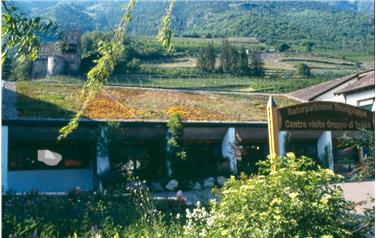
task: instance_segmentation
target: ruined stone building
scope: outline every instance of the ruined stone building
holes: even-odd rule
[[[39,54],[38,58],[33,62],[32,69],[32,78],[42,78],[48,76],[62,75],[71,74],[77,74],[80,72],[81,56],[81,44],[80,40],[81,34],[77,31],[71,31],[64,33],[63,39],[55,42],[42,45]]]

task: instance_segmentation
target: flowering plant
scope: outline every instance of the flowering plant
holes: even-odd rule
[[[221,200],[212,206],[215,221],[208,232],[208,237],[322,237],[351,237],[360,235],[354,233],[354,224],[350,222],[354,209],[353,203],[345,200],[341,188],[333,183],[340,181],[342,177],[334,174],[331,170],[324,169],[314,164],[312,160],[306,157],[297,158],[293,153],[288,153],[286,157],[271,162],[267,161],[260,163],[261,169],[259,174],[248,178],[243,176],[238,180],[233,177],[226,182],[220,194]],[[270,172],[271,163],[275,163],[278,169],[276,172]]]

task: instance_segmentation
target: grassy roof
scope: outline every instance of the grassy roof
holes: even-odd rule
[[[118,87],[107,87],[98,94],[96,98],[90,105],[84,116],[91,119],[106,119],[110,120],[121,119],[148,120],[167,120],[169,112],[176,111],[183,115],[184,120],[195,121],[238,121],[242,122],[253,121],[266,121],[266,115],[265,109],[269,95],[253,94],[232,94],[204,93],[180,91],[143,89]],[[81,86],[77,85],[50,84],[38,82],[17,82],[17,109],[19,117],[66,118],[71,117],[77,110],[80,104],[79,97]],[[275,96],[276,101],[279,106],[285,106],[297,103],[296,101],[283,96]]]

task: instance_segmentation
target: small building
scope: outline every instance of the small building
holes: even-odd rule
[[[325,82],[289,93],[288,95],[299,100],[304,101],[328,101],[339,102],[356,106],[362,107],[362,108],[374,111],[375,93],[375,69],[360,73],[351,75]]]
[[[233,174],[256,172],[256,162],[265,159],[268,154],[268,135],[266,117],[266,106],[269,94],[225,93],[204,93],[192,91],[147,89],[120,87],[105,87],[88,107],[80,122],[78,129],[61,142],[57,141],[60,128],[67,124],[79,106],[80,85],[68,85],[44,84],[40,82],[30,81],[28,82],[3,82],[2,155],[2,175],[3,191],[27,192],[33,189],[43,192],[65,192],[76,187],[86,190],[97,190],[103,178],[104,171],[108,171],[120,161],[125,163],[124,168],[137,176],[150,182],[167,180],[165,155],[168,113],[172,111],[177,112],[183,117],[183,141],[187,154],[187,159],[183,163],[183,169],[179,172],[181,176],[191,176],[193,181],[202,181],[206,178]],[[306,155],[322,162],[336,150],[334,140],[344,133],[340,131],[283,131],[279,132],[279,142],[282,155],[288,150],[300,155]],[[274,95],[277,103],[281,107],[295,104],[300,102],[285,95]],[[327,147],[329,154],[325,154]]]
[[[80,33],[77,31],[69,31],[64,34],[63,39],[56,42],[51,43],[42,45],[37,59],[33,62],[32,67],[32,78],[42,78],[47,76],[51,76],[67,74],[77,74],[80,72],[81,56],[81,44]]]
[[[373,69],[360,73],[351,75],[325,82],[309,87],[289,93],[289,96],[302,101],[328,101],[339,102],[362,108],[368,110],[375,111],[375,70]],[[334,151],[334,166],[336,171],[345,171],[355,163],[363,158],[364,154],[368,152],[359,149],[358,151],[353,150],[351,151],[346,151],[339,149]],[[348,156],[349,152],[353,154],[353,156]]]

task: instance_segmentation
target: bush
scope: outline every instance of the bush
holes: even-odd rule
[[[90,193],[75,191],[70,192],[67,196],[52,196],[39,194],[35,192],[22,195],[6,194],[2,195],[2,206],[3,210],[2,223],[2,233],[3,237],[44,237],[48,238],[57,237],[85,237],[89,238],[96,237],[180,237],[179,233],[182,232],[181,220],[176,219],[174,215],[187,207],[176,203],[175,201],[154,202],[151,198],[148,191],[141,182],[134,181],[133,185],[126,191],[126,196],[122,193]],[[170,217],[163,214],[171,214]]]
[[[307,78],[312,76],[310,68],[307,64],[301,63],[297,65],[297,74],[298,76]]]
[[[283,43],[279,45],[278,44],[277,51],[282,52],[284,52],[292,48],[286,43]]]
[[[205,231],[195,229],[195,224],[189,229],[198,233],[207,232],[207,237],[331,237],[351,237],[354,226],[352,220],[353,204],[345,200],[341,188],[332,184],[342,179],[330,170],[318,167],[309,159],[305,157],[297,158],[290,152],[286,157],[279,160],[277,164],[278,171],[269,174],[271,162],[265,161],[259,163],[262,167],[260,175],[250,177],[242,176],[239,181],[233,177],[225,184],[223,189],[220,193],[220,202],[212,204],[212,215],[208,219],[206,211],[198,217],[205,217],[206,222]],[[266,173],[270,175],[261,175]],[[202,226],[202,222],[198,225]]]

